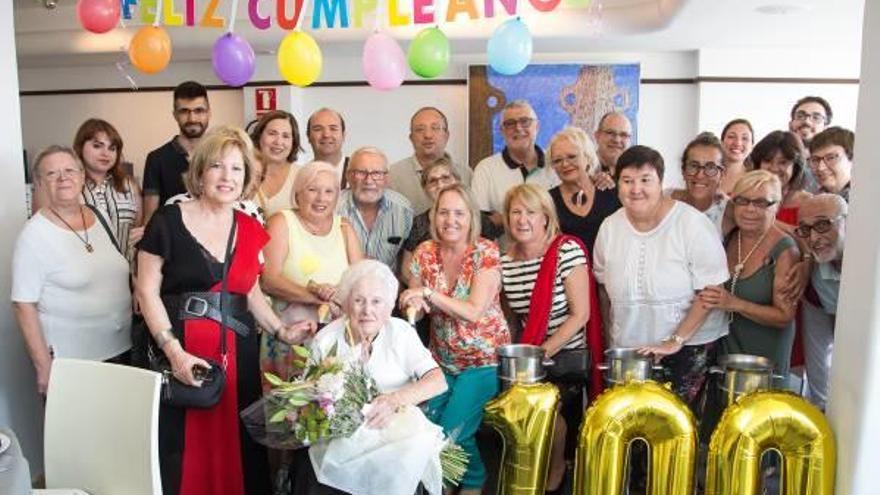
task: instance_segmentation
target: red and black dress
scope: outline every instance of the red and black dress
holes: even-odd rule
[[[162,405],[160,412],[159,445],[163,490],[165,494],[216,494],[229,495],[270,493],[267,459],[265,449],[251,440],[239,418],[239,411],[260,398],[259,337],[254,328],[254,317],[248,312],[235,317],[252,330],[246,338],[230,330],[226,330],[227,348],[227,382],[219,403],[210,409],[186,409]],[[177,312],[182,301],[174,296],[189,292],[219,291],[223,264],[207,251],[185,228],[178,205],[162,207],[153,215],[138,248],[163,258],[161,293],[166,310],[173,326],[173,332],[187,352],[220,362],[219,324],[210,319],[180,320]],[[246,215],[236,212],[237,233],[228,271],[228,292],[232,295],[246,295],[257,281],[261,268],[259,253],[268,240],[268,235],[259,223]]]

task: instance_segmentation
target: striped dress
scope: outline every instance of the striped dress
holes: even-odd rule
[[[542,261],[544,256],[524,261],[514,260],[510,255],[506,254],[501,258],[503,291],[511,310],[521,318],[523,328],[529,312],[531,297]],[[552,336],[569,316],[569,305],[566,296],[564,282],[576,266],[587,264],[586,256],[581,248],[575,243],[571,241],[566,241],[559,247],[559,257],[554,288],[552,306],[548,324],[547,337]],[[581,349],[586,347],[583,332],[579,330],[562,349]]]

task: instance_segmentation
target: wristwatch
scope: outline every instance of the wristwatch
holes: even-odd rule
[[[663,340],[669,342],[670,341],[680,345],[684,345],[685,341],[685,339],[677,334],[674,333],[669,336]]]
[[[430,287],[423,287],[422,290],[422,296],[426,301],[430,302],[430,299],[434,292]]]

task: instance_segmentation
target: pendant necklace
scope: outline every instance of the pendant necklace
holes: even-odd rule
[[[84,245],[87,252],[91,253],[95,250],[89,240],[88,228],[87,230],[84,212],[82,206],[79,208],[82,220],[84,236],[81,236],[78,231],[71,226],[62,216],[51,207],[49,209],[58,219],[62,221],[67,228],[71,230]]]
[[[730,294],[735,295],[736,286],[741,274],[744,269],[745,265],[757,249],[762,243],[764,239],[771,229],[767,229],[761,236],[746,255],[744,259],[742,256],[741,230],[737,232],[737,263],[734,267],[730,288]],[[730,319],[732,319],[733,315],[731,312]]]

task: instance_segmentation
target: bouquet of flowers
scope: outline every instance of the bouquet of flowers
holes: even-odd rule
[[[241,414],[245,426],[254,440],[271,448],[282,449],[292,449],[310,446],[317,444],[324,445],[331,440],[352,437],[365,422],[364,412],[368,406],[379,394],[374,381],[365,368],[362,360],[346,361],[337,357],[335,345],[325,357],[310,353],[305,347],[293,346],[294,351],[300,359],[298,363],[303,372],[289,382],[271,373],[264,374],[272,389],[263,398],[246,408]],[[456,443],[446,440],[440,454],[443,482],[456,486],[464,474],[468,460],[467,455]]]

